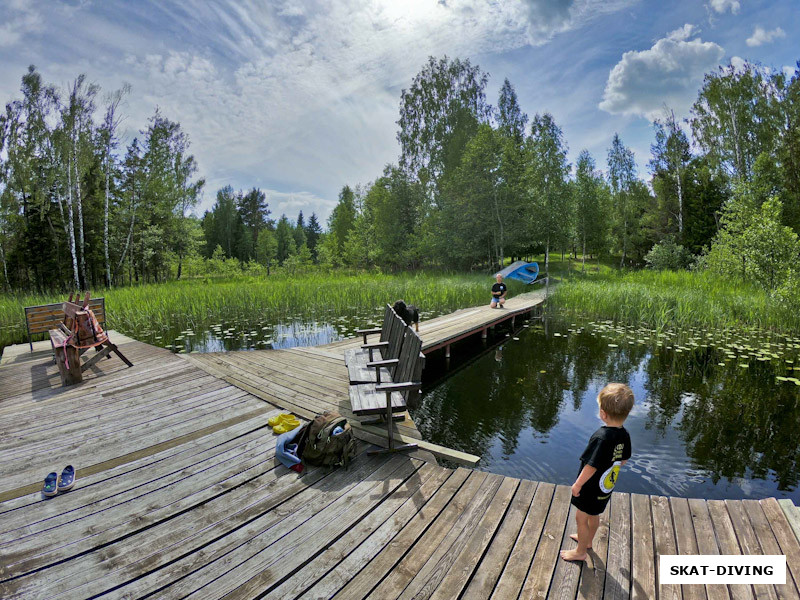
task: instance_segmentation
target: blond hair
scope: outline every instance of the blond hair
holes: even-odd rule
[[[600,408],[611,418],[615,420],[624,420],[628,415],[632,409],[634,404],[634,395],[631,389],[628,385],[620,383],[609,383],[602,389],[598,395],[598,403]]]

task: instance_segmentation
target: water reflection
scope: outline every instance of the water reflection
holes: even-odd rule
[[[775,378],[787,372],[783,361],[758,359],[725,361],[728,351],[706,343],[695,347],[653,345],[631,337],[611,340],[588,327],[550,322],[547,332],[539,325],[520,330],[518,342],[508,339],[426,393],[412,414],[425,439],[482,456],[482,469],[504,474],[567,484],[574,480],[579,454],[589,436],[598,426],[596,394],[609,380],[629,383],[638,401],[626,424],[634,441],[634,456],[620,478],[619,489],[624,491],[712,498],[757,498],[774,495],[800,501],[797,433],[800,417],[798,386]]]

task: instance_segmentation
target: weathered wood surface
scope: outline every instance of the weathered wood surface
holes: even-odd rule
[[[427,353],[463,338],[477,333],[500,322],[528,312],[544,303],[545,297],[544,289],[511,297],[502,309],[492,309],[487,306],[466,308],[419,323],[419,334],[423,341],[422,352]],[[359,347],[363,340],[359,337],[354,337],[318,347],[322,350],[342,356],[346,350]]]
[[[266,422],[279,408],[196,367],[198,363],[134,341],[123,347],[137,362],[130,370],[117,361],[102,361],[80,385],[61,389],[50,356],[2,366],[0,375],[0,596],[5,599],[80,598],[519,598],[799,598],[800,545],[781,505],[774,499],[720,502],[614,493],[587,564],[563,563],[557,553],[573,546],[574,523],[568,486],[528,481],[462,468],[454,470],[404,455],[367,457],[364,443],[349,470],[307,469],[301,477],[275,460],[275,439]],[[655,567],[658,554],[672,553],[786,554],[788,582],[782,586],[659,587]],[[280,369],[265,353],[247,352],[247,361],[230,363],[277,398],[288,397],[300,406],[313,397],[323,406],[349,385],[340,358],[309,349],[280,352]],[[71,463],[77,467],[78,479],[74,490],[44,501],[39,491],[45,473]],[[301,382],[289,382],[304,367],[313,372]]]

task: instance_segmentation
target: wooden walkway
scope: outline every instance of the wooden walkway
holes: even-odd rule
[[[0,374],[0,598],[345,598],[675,598],[679,599],[800,598],[800,544],[790,520],[800,529],[797,508],[774,500],[710,501],[616,493],[603,519],[589,563],[576,565],[558,560],[559,549],[574,547],[569,488],[461,468],[451,469],[405,455],[367,457],[364,444],[349,471],[308,469],[300,476],[278,464],[274,456],[275,439],[266,422],[282,405],[311,402],[306,411],[338,404],[336,390],[327,387],[338,369],[322,360],[330,351],[315,349],[231,353],[228,357],[246,357],[252,366],[237,372],[243,362],[192,355],[189,359],[134,341],[125,341],[121,349],[136,365],[128,370],[119,359],[103,361],[77,386],[61,389],[55,365],[46,356],[3,362]],[[709,554],[786,554],[788,567],[786,586],[658,586],[656,567],[659,554]],[[79,480],[72,491],[45,501],[39,492],[44,475],[69,463],[76,465]],[[285,374],[301,366],[316,370],[302,393],[287,384]],[[231,371],[259,396],[208,373]],[[414,436],[413,423],[406,423],[407,435]]]
[[[447,350],[449,346],[470,336],[479,334],[488,328],[509,320],[520,318],[543,305],[545,300],[545,289],[510,297],[503,308],[493,309],[488,306],[474,307],[464,309],[420,323],[419,332],[423,342],[422,352],[426,354],[441,349]],[[359,347],[362,338],[350,338],[319,347],[319,349],[342,356],[346,350]]]

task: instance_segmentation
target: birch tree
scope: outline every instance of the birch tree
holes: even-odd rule
[[[118,141],[116,132],[121,121],[118,110],[124,96],[130,93],[130,86],[126,85],[109,95],[106,100],[106,109],[102,127],[99,132],[104,152],[103,156],[105,185],[103,235],[105,278],[105,283],[108,288],[112,285],[109,251],[109,213],[111,178],[114,170],[114,156],[112,152],[116,149]]]

